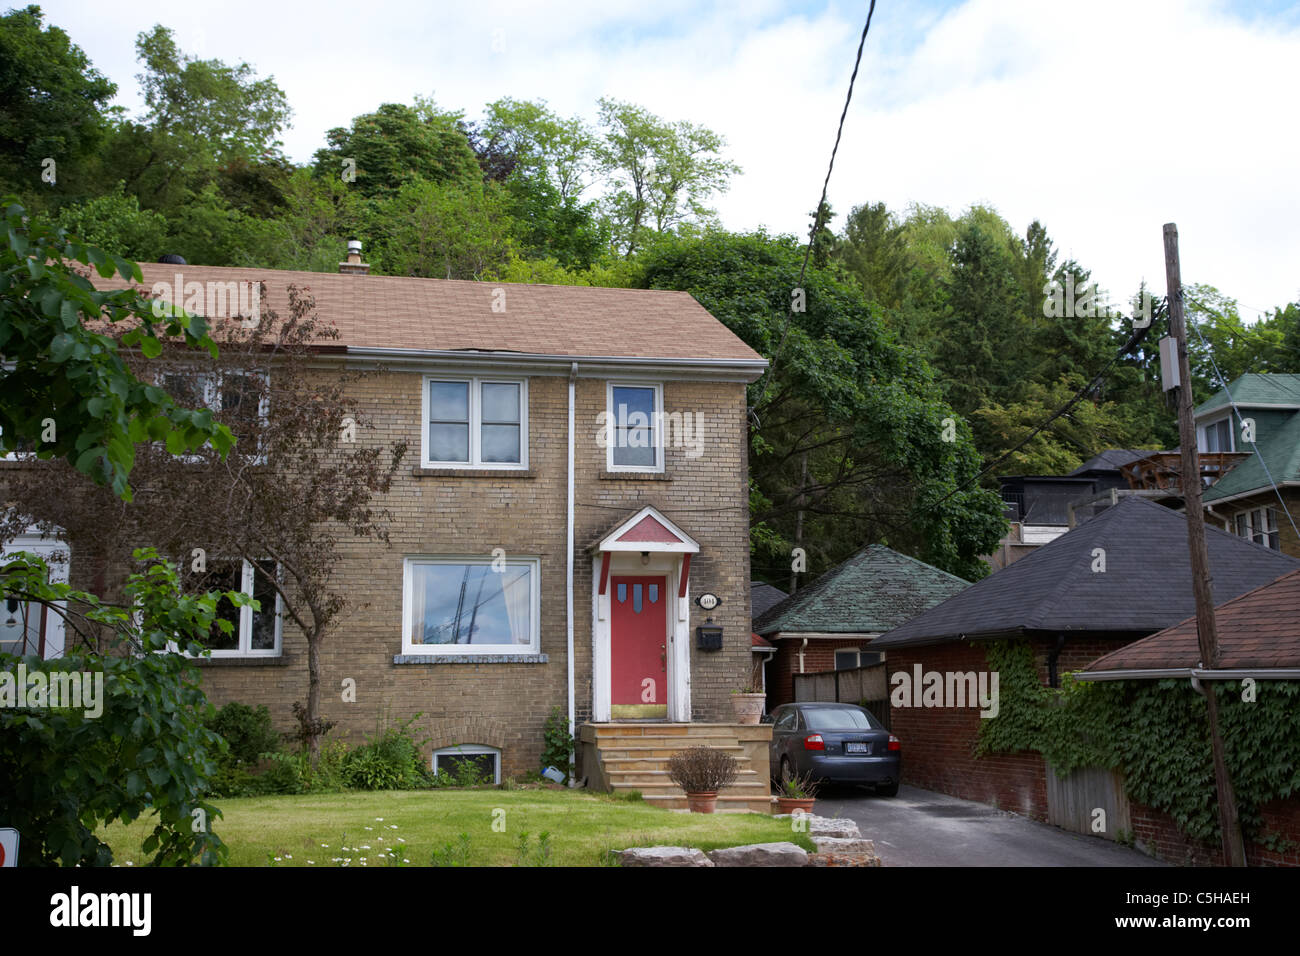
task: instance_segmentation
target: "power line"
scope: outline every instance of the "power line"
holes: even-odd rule
[[[802,289],[813,244],[820,229],[830,180],[860,65],[876,2],[871,0],[869,9],[859,43],[844,105],[842,111],[821,194],[815,213],[813,225],[805,251],[796,288]],[[794,304],[792,295],[778,347],[768,368],[764,373],[763,391],[755,403],[755,409],[765,400],[775,367],[782,354],[793,316]]]

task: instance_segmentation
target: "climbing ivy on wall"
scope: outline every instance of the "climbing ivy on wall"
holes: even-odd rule
[[[1060,690],[1041,686],[1028,643],[995,642],[987,645],[988,666],[999,673],[1000,716],[982,721],[975,755],[1029,750],[1040,753],[1061,777],[1085,765],[1123,770],[1130,798],[1169,814],[1183,833],[1194,839],[1217,843],[1219,835],[1213,767],[1204,700],[1183,680],[1082,683],[1065,674]],[[1260,805],[1300,793],[1300,681],[1260,681],[1252,688],[1234,680],[1212,684],[1218,696],[1227,757],[1246,837],[1271,846],[1277,842],[1261,829]]]

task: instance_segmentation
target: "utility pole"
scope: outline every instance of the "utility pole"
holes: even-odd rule
[[[799,502],[800,506],[796,513],[796,520],[794,536],[794,547],[799,548],[802,544],[804,515],[804,506],[806,502],[806,491],[808,480],[808,459],[806,450],[801,457],[801,470],[802,468]],[[789,593],[794,595],[798,586],[798,572],[792,568],[790,582]]]
[[[1217,668],[1219,656],[1215,611],[1212,597],[1202,499],[1202,489],[1182,294],[1177,229],[1173,222],[1163,226],[1170,333],[1177,343],[1179,429],[1181,448],[1181,486],[1188,523],[1188,536],[1196,611],[1198,640],[1202,668]],[[1201,690],[1206,700],[1214,764],[1218,806],[1224,856],[1230,866],[1246,866],[1244,848],[1234,793],[1227,765],[1224,746],[1219,724],[1218,705],[1213,682],[1209,680]]]

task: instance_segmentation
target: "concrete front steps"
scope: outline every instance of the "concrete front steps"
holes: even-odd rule
[[[707,746],[730,753],[740,766],[736,781],[718,794],[717,811],[770,813],[773,805],[768,774],[768,745],[771,734],[771,726],[710,723],[672,723],[657,721],[621,721],[603,724],[584,724],[579,731],[584,773],[589,787],[620,792],[639,791],[648,804],[673,809],[688,809],[685,793],[669,779],[668,762],[673,753],[690,747]]]

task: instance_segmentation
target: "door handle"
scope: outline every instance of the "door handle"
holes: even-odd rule
[[[661,643],[661,663],[666,667],[666,645]]]

